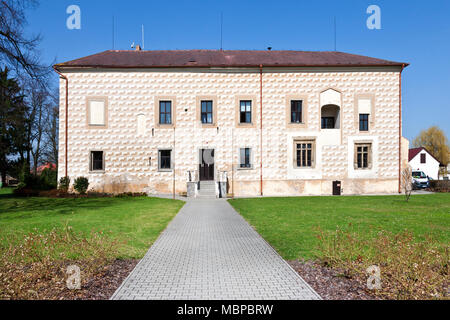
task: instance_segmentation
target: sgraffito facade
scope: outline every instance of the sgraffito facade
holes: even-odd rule
[[[148,68],[83,68],[59,69],[68,81],[61,79],[59,177],[64,176],[66,160],[65,85],[69,84],[69,104],[67,140],[67,175],[73,179],[80,176],[89,177],[90,190],[116,193],[132,191],[153,194],[186,193],[188,181],[209,180],[227,182],[227,193],[237,196],[275,195],[313,195],[332,194],[333,181],[341,181],[342,194],[363,194],[397,192],[399,187],[400,131],[400,90],[401,68],[397,66],[343,67],[322,67]]]

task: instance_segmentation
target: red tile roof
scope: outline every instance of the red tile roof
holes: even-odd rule
[[[411,161],[420,151],[424,150],[426,150],[422,147],[418,148],[414,148],[410,149],[409,148],[408,161]]]
[[[423,150],[427,152],[430,156],[440,163],[440,161],[433,156],[427,149],[423,147],[418,147],[420,148],[415,148],[409,149],[408,160],[409,161],[410,161],[419,153]]]
[[[111,68],[159,68],[164,67],[168,68],[177,67],[258,67],[262,65],[266,67],[344,67],[400,66],[407,66],[407,63],[390,61],[358,55],[340,52],[286,51],[262,51],[240,50],[176,50],[160,51],[111,50],[55,65],[56,70],[68,67]]]

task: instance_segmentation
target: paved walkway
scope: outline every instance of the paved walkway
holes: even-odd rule
[[[112,299],[139,299],[201,300],[294,299],[321,299],[309,286],[259,235],[226,201],[210,199],[189,200],[112,297]]]

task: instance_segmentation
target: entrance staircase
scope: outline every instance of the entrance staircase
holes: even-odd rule
[[[200,198],[216,198],[216,182],[214,181],[200,181],[200,188],[199,188],[197,197]]]

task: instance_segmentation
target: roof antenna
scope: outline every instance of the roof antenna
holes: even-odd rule
[[[337,51],[337,31],[336,20],[336,16],[334,16],[334,51]]]
[[[112,48],[114,51],[115,47],[115,18],[113,14],[112,21]]]
[[[220,45],[220,49],[222,52],[223,48],[223,12],[221,12],[221,32]]]
[[[142,50],[145,50],[145,41],[144,37],[145,39],[144,34],[144,26],[142,23]]]

